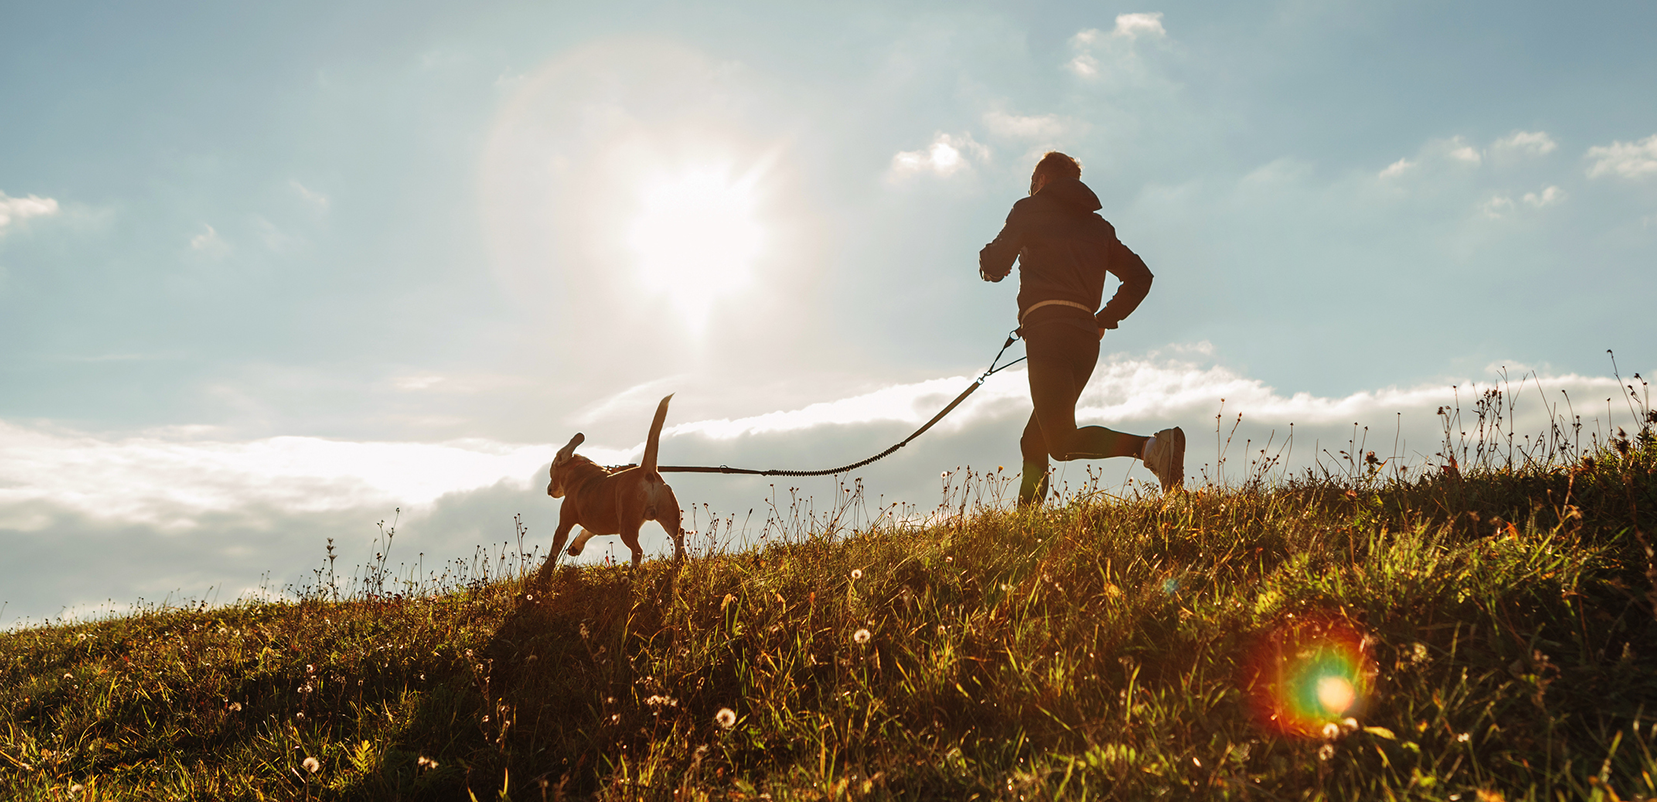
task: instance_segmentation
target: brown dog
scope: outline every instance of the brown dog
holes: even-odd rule
[[[656,470],[659,438],[672,394],[660,402],[650,429],[641,465],[610,471],[572,452],[585,438],[579,432],[557,453],[550,469],[549,497],[564,499],[549,559],[549,566],[563,547],[572,528],[578,525],[584,530],[570,546],[568,554],[578,555],[593,536],[619,534],[632,553],[632,566],[637,568],[643,555],[638,536],[643,523],[648,520],[657,521],[674,540],[676,561],[684,558],[684,547],[680,508],[671,489]]]

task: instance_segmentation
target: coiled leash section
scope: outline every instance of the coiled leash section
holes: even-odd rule
[[[750,469],[725,466],[658,466],[658,472],[708,473],[771,476],[798,476],[803,477],[833,475],[858,469],[891,455],[927,431],[952,411],[985,382],[989,376],[1027,359],[1023,356],[1004,365],[996,366],[1004,353],[1020,336],[1020,329],[1013,329],[987,370],[953,400],[928,421],[904,439],[878,454],[848,465],[820,470]]]

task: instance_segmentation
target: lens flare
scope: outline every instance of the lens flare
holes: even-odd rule
[[[1348,622],[1329,616],[1313,616],[1287,622],[1263,637],[1246,664],[1248,675],[1244,677],[1256,714],[1265,725],[1287,735],[1313,736],[1321,732],[1325,725],[1359,715],[1376,673],[1365,636]]]

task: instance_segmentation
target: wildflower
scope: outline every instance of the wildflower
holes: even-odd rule
[[[320,763],[316,758],[307,756],[302,762],[302,766],[310,773],[315,774],[320,770]]]
[[[420,756],[417,761],[417,765],[422,768],[431,769],[435,769],[439,767],[439,762],[426,756]]]
[[[1333,740],[1339,737],[1341,733],[1341,727],[1335,723],[1331,722],[1324,725],[1322,729],[1322,735],[1325,740]]]
[[[1325,743],[1318,751],[1318,757],[1320,761],[1328,761],[1334,756],[1335,748],[1332,743]]]
[[[863,575],[863,571],[860,569],[853,569],[850,574],[850,578],[854,581],[861,579]]]
[[[736,715],[734,711],[729,708],[722,708],[715,714],[715,722],[723,729],[731,729],[736,722]]]
[[[295,714],[296,719],[303,721],[306,717],[304,713],[301,711]]]
[[[858,644],[865,644],[871,639],[872,635],[870,631],[866,628],[860,628],[853,634],[853,640]]]
[[[1470,739],[1470,733],[1461,733],[1456,736],[1457,742],[1462,743],[1467,743]]]
[[[1354,718],[1348,717],[1342,719],[1340,723],[1341,728],[1349,732],[1356,731],[1359,727],[1359,722]]]
[[[244,706],[239,702],[231,702],[228,709],[232,712],[240,712]]]

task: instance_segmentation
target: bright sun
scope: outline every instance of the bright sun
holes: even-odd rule
[[[702,329],[716,300],[745,285],[764,243],[764,232],[755,216],[756,203],[752,177],[733,179],[728,170],[705,168],[664,175],[646,183],[640,195],[640,211],[629,232],[628,243],[638,259],[641,280],[647,288],[664,293],[694,329]]]

